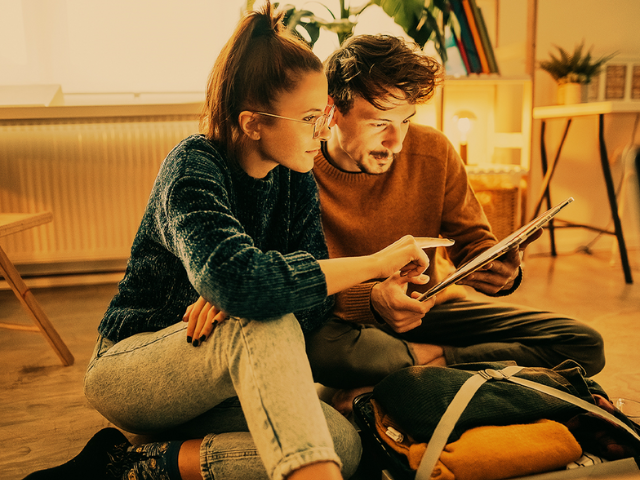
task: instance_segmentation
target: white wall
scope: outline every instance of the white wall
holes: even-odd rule
[[[592,54],[597,57],[618,51],[619,57],[634,57],[640,59],[640,0],[609,0],[605,2],[594,0],[538,0],[537,43],[536,60],[547,59],[549,52],[555,50],[555,44],[573,52],[574,46],[584,40],[586,47],[593,47]],[[567,209],[567,218],[579,223],[583,222],[604,228],[613,228],[599,159],[597,137],[597,118],[585,117],[573,120],[562,154],[560,163],[552,184],[552,199],[557,202],[570,195],[576,197],[576,202]],[[637,127],[638,114],[617,114],[605,116],[605,135],[615,184],[618,188],[625,172],[621,158],[623,152],[632,144],[640,144],[640,132]],[[632,177],[620,199],[624,206],[622,214],[623,230],[628,246],[638,249],[640,245],[640,197],[637,178]],[[537,69],[534,80],[534,106],[552,105],[556,103],[556,84],[547,72]],[[594,240],[597,234],[582,228],[561,231],[556,237],[560,252],[570,252]],[[534,123],[532,159],[532,183],[528,198],[537,197],[540,180],[539,146],[540,122]],[[554,120],[547,124],[547,143],[551,160],[556,151],[564,125],[564,120]],[[610,250],[615,237],[604,235],[593,244],[595,250]],[[540,246],[548,248],[548,242],[543,239]],[[632,258],[632,265],[639,262],[640,258]]]
[[[43,84],[60,84],[64,93],[177,92],[204,92],[208,74],[221,47],[231,34],[239,18],[243,0],[111,0],[106,2],[95,0],[1,0],[0,5],[0,85]]]
[[[95,0],[1,0],[0,5],[0,85],[60,83],[64,93],[181,92],[203,92],[208,74],[217,54],[237,23],[244,0],[113,0],[106,2]],[[569,49],[582,40],[599,56],[618,50],[621,56],[640,55],[640,0],[538,0],[537,37],[537,61],[546,58],[554,43]],[[601,177],[595,140],[596,125],[587,118],[574,122],[553,186],[553,197],[558,199],[571,194],[577,199],[570,211],[573,219],[606,226],[610,216]],[[503,74],[516,75],[525,73],[527,10],[527,0],[477,0],[483,9],[490,33],[496,42],[496,55]],[[620,154],[629,143],[640,142],[639,131],[632,137],[636,116],[626,115],[606,120],[607,135],[616,184],[622,175]],[[630,188],[623,217],[626,238],[631,246],[640,246],[640,201],[637,192]],[[549,105],[555,102],[555,84],[548,74],[538,70],[535,74],[534,105]],[[388,19],[382,23],[370,22],[368,17],[375,17],[375,7],[361,17],[362,23],[356,31],[370,33],[376,30],[401,35],[401,29]],[[569,251],[595,238],[593,232],[574,230],[557,236],[562,249]],[[531,197],[536,193],[539,182],[539,122],[534,122]],[[562,125],[557,122],[549,124],[549,141],[553,153]],[[325,51],[317,51],[321,58],[338,45],[330,36],[323,40]],[[610,248],[612,237],[604,237],[595,244],[600,248]],[[334,10],[338,0],[327,1]],[[352,0],[352,6],[363,1]]]

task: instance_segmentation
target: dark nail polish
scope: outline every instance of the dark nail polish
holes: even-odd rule
[[[192,343],[192,338],[191,336],[187,336],[187,341],[188,343]]]
[[[199,340],[201,344],[202,343],[206,340],[207,337],[204,335],[202,335]]]
[[[197,340],[193,340],[192,344],[195,348],[196,347],[199,345],[199,341],[196,339]]]

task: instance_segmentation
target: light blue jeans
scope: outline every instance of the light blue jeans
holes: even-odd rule
[[[179,431],[188,438],[204,438],[201,449],[201,468],[205,479],[282,478],[301,466],[320,461],[333,461],[341,465],[346,479],[356,471],[361,453],[360,438],[351,424],[332,408],[321,404],[316,392],[305,350],[303,333],[293,314],[268,321],[257,321],[235,318],[225,320],[201,346],[194,347],[186,341],[186,323],[181,322],[160,331],[137,334],[115,344],[107,339],[99,338],[85,377],[85,394],[92,406],[113,423],[126,431],[145,435]],[[234,397],[238,398],[242,414],[234,403]]]

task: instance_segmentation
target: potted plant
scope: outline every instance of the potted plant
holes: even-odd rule
[[[586,53],[583,53],[584,45],[584,41],[575,47],[573,54],[569,53],[561,47],[554,45],[558,51],[558,55],[550,54],[551,60],[539,61],[539,67],[549,73],[556,81],[558,85],[558,104],[568,104],[581,103],[586,101],[587,91],[587,86],[591,81],[594,76],[599,74],[603,65],[616,54],[601,57],[597,60],[592,57],[590,48]]]
[[[444,63],[447,58],[444,34],[444,27],[449,23],[449,0],[371,0],[357,7],[351,7],[344,0],[340,0],[338,16],[322,3],[319,4],[326,10],[328,19],[321,18],[309,10],[299,9],[291,5],[279,5],[285,12],[284,22],[288,28],[303,38],[312,47],[318,39],[322,28],[337,34],[340,44],[352,34],[359,16],[364,10],[373,5],[379,5],[386,14],[402,27],[409,37],[423,49],[428,40],[433,39],[437,51]]]

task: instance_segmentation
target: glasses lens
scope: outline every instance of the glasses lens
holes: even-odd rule
[[[331,120],[332,120],[335,109],[335,105],[332,105],[328,113],[323,114],[318,118],[314,124],[313,139],[317,139],[319,137],[322,130],[326,125],[330,124]]]

